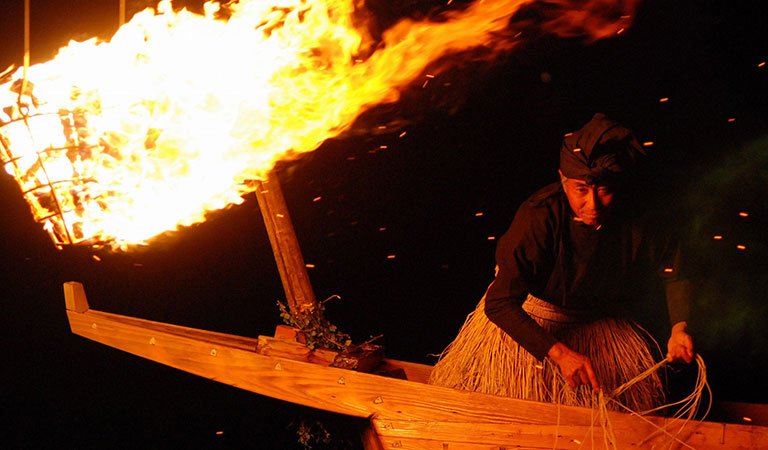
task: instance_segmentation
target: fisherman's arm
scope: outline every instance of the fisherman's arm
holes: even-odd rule
[[[558,365],[567,382],[572,386],[580,384],[590,384],[597,390],[599,387],[589,358],[570,349],[539,325],[522,307],[537,274],[547,269],[545,248],[553,244],[545,226],[536,222],[536,218],[524,204],[518,212],[510,228],[499,241],[496,254],[496,277],[486,293],[485,306],[485,313],[489,320],[498,326],[523,348],[539,360],[548,357]]]
[[[691,288],[689,280],[678,280],[666,284],[666,293],[671,325],[671,331],[667,346],[667,353],[666,357],[669,362],[684,361],[688,363],[692,362],[695,354],[692,337],[687,333],[687,322],[690,310]]]
[[[667,361],[672,362],[684,361],[688,363],[692,362],[695,355],[692,336],[687,332],[687,322],[689,318],[692,295],[692,290],[690,281],[681,275],[681,246],[678,242],[663,265],[660,274],[665,286],[665,291],[671,327],[670,337],[667,344]]]

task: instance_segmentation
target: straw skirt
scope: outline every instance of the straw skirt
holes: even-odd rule
[[[555,363],[547,358],[541,362],[521,347],[497,326],[488,319],[484,312],[485,300],[484,296],[473,313],[469,315],[456,338],[443,352],[430,377],[431,384],[523,399],[577,406],[591,407],[594,398],[591,387],[581,386],[574,388],[568,386]],[[612,318],[591,319],[581,312],[565,310],[530,295],[523,305],[524,310],[545,329],[570,348],[590,358],[598,380],[603,390],[607,393],[653,366],[654,360],[650,349],[652,338],[637,325],[625,320]],[[631,410],[641,412],[660,405],[664,402],[664,392],[658,374],[654,373],[615,398]],[[619,409],[618,405],[610,403],[608,408]]]

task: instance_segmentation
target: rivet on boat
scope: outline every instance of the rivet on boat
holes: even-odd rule
[[[398,440],[399,441],[394,441],[392,445],[394,446],[392,447],[398,447],[396,448],[402,447],[402,442]]]
[[[280,363],[279,362],[275,364],[274,369],[277,370],[282,370],[282,367]]]
[[[345,385],[345,379],[344,377],[340,377],[337,382],[341,385]]]
[[[96,323],[93,323],[91,327],[93,328],[91,329],[97,329],[98,327]]]
[[[374,400],[374,404],[379,404],[383,403],[383,400],[381,396],[377,396]]]
[[[214,356],[213,357],[217,356],[217,350],[214,348],[212,348],[210,352],[210,356]]]
[[[150,346],[151,345],[155,345],[156,343],[156,341],[154,337],[151,337],[149,341]]]

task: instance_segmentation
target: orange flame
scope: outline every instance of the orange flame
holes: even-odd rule
[[[6,171],[17,179],[34,215],[58,246],[80,243],[126,249],[163,232],[204,220],[205,212],[243,202],[242,195],[252,190],[247,180],[259,179],[278,161],[316,149],[325,140],[346,131],[359,114],[376,104],[398,101],[400,90],[422,75],[428,66],[442,56],[482,46],[488,59],[513,47],[516,41],[507,37],[510,26],[533,26],[528,16],[512,17],[526,2],[519,0],[480,0],[463,10],[445,13],[435,21],[402,20],[383,33],[380,42],[370,38],[354,0],[243,0],[225,5],[205,3],[203,16],[184,10],[174,13],[170,0],[161,1],[157,8],[138,13],[107,42],[71,42],[54,60],[30,67],[25,81],[22,69],[0,78],[0,155]],[[633,2],[557,0],[534,25],[546,31],[606,37],[627,26]],[[430,78],[440,68],[430,66]]]

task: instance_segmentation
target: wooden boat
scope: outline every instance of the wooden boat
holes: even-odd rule
[[[366,449],[404,448],[409,449],[569,448],[603,447],[605,438],[602,427],[595,422],[595,412],[585,408],[560,406],[458,390],[426,384],[431,368],[427,365],[384,359],[376,374],[332,367],[333,351],[312,350],[301,344],[272,337],[250,338],[138,319],[89,309],[82,284],[70,281],[64,285],[69,322],[73,333],[127,352],[194,374],[256,393],[311,407],[357,417],[370,418],[371,425],[362,438]],[[737,424],[691,421],[680,431],[681,425],[663,417],[643,417],[611,411],[608,415],[619,448],[650,448],[664,444],[676,448],[717,449],[743,449],[768,448],[768,427]]]
[[[768,448],[768,426],[692,421],[686,424],[663,417],[646,417],[620,412],[609,412],[602,418],[609,420],[613,434],[609,436],[598,422],[597,413],[591,409],[520,400],[426,384],[432,366],[382,358],[371,373],[329,366],[338,353],[322,349],[311,350],[280,327],[275,337],[262,336],[251,338],[195,329],[91,310],[81,283],[69,282],[64,284],[68,319],[73,333],[118,349],[225,384],[293,403],[370,420],[370,425],[361,438],[366,449],[471,449],[616,447],[621,448],[650,448],[662,446],[673,448],[727,449]],[[259,199],[291,309],[314,302],[303,264],[278,184],[272,179],[272,186],[259,190]],[[608,438],[615,437],[611,445]]]

